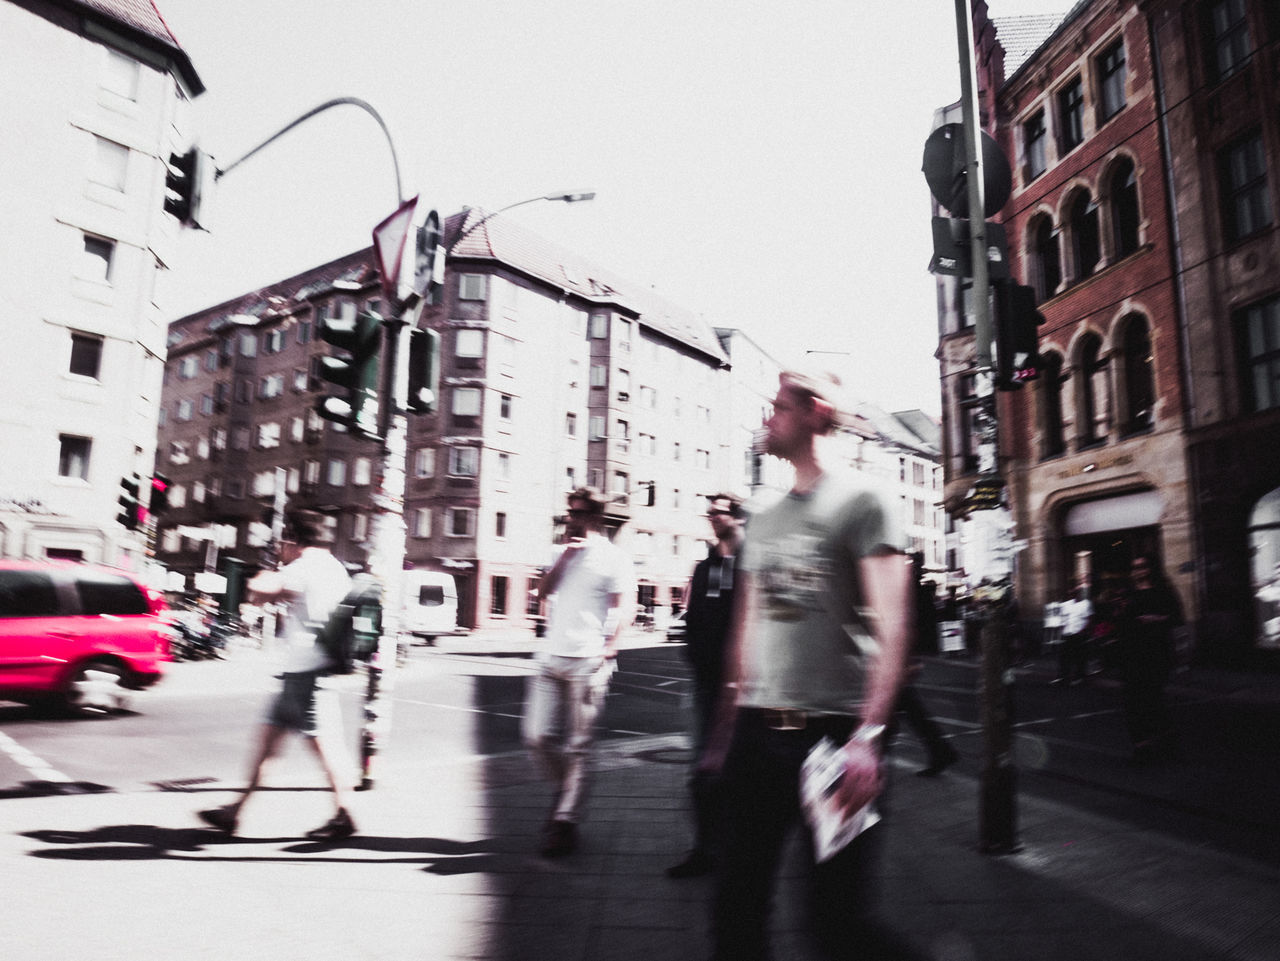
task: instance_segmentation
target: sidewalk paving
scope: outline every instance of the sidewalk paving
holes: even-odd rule
[[[0,943],[15,961],[163,957],[281,961],[405,959],[496,961],[692,961],[706,957],[706,880],[669,881],[662,873],[687,847],[686,777],[690,746],[683,735],[631,736],[603,740],[580,852],[548,863],[532,854],[548,803],[547,790],[521,752],[485,753],[453,731],[458,712],[441,720],[441,736],[430,752],[392,742],[374,790],[360,795],[360,835],[332,846],[297,840],[297,825],[322,820],[324,796],[320,791],[267,791],[251,810],[242,837],[224,841],[195,826],[192,810],[221,800],[230,786],[5,801],[0,855],[6,874],[7,906],[0,914]],[[979,789],[970,759],[937,780],[915,778],[919,756],[906,738],[893,772],[888,842],[881,870],[884,916],[929,958],[945,961],[1271,961],[1280,955],[1279,869],[1024,792],[1019,797],[1020,852],[996,857],[977,852]],[[799,910],[801,883],[791,860],[779,894],[774,923],[777,961],[810,961]],[[425,656],[424,670],[468,676],[477,670],[471,658]]]

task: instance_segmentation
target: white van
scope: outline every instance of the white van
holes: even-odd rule
[[[452,575],[429,570],[409,570],[404,573],[403,596],[402,631],[425,638],[429,644],[437,636],[458,634],[458,597],[456,583]]]

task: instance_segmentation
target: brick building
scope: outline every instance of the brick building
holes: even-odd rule
[[[1041,329],[1042,376],[1031,388],[1000,396],[1001,453],[1021,550],[1015,577],[1022,611],[1032,615],[1083,578],[1097,585],[1122,573],[1139,552],[1155,558],[1176,585],[1205,655],[1226,656],[1266,634],[1267,600],[1254,600],[1277,569],[1280,480],[1271,451],[1277,447],[1275,369],[1280,333],[1273,170],[1277,156],[1276,67],[1277,5],[1233,0],[1206,2],[1108,2],[1085,0],[1061,17],[990,19],[987,3],[975,3],[974,27],[983,123],[1012,161],[1014,191],[999,217],[1006,227],[1013,276],[1035,288],[1046,323]],[[976,450],[971,434],[973,345],[958,284],[940,280],[948,503],[954,510],[972,482]]]

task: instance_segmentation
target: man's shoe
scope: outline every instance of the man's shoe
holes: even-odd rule
[[[222,833],[228,836],[234,835],[237,827],[237,816],[230,807],[222,807],[198,811],[198,817],[207,824]]]
[[[917,776],[929,778],[937,777],[958,760],[960,756],[949,743],[944,742],[943,749],[937,752],[928,766],[918,771]]]
[[[553,820],[547,828],[544,842],[540,852],[543,857],[552,859],[566,856],[573,853],[577,846],[577,832],[575,823],[561,820]]]
[[[665,873],[668,878],[675,879],[683,879],[704,876],[710,873],[713,865],[711,859],[705,852],[695,850],[690,852],[684,860],[667,868]]]
[[[319,841],[331,841],[342,840],[351,836],[356,832],[354,823],[345,808],[340,808],[333,818],[324,825],[306,833],[305,837],[310,840]]]

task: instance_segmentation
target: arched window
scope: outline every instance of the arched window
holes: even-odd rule
[[[1123,369],[1124,381],[1123,390],[1125,403],[1123,433],[1129,435],[1149,429],[1154,423],[1153,411],[1155,402],[1154,375],[1154,360],[1149,327],[1145,319],[1138,316],[1128,318],[1123,335]]]
[[[1037,300],[1042,303],[1055,295],[1061,282],[1061,273],[1058,234],[1048,216],[1041,215],[1034,220],[1030,229],[1033,259],[1033,284],[1036,288]]]
[[[1065,446],[1062,406],[1063,363],[1060,355],[1052,351],[1041,356],[1041,373],[1038,383],[1039,405],[1041,429],[1041,457],[1046,459],[1063,454]]]
[[[1110,419],[1110,399],[1107,380],[1108,374],[1108,360],[1102,353],[1101,339],[1091,332],[1083,338],[1079,352],[1079,388],[1077,392],[1078,434],[1080,449],[1106,442]]]
[[[1071,233],[1073,281],[1078,282],[1092,275],[1100,260],[1098,217],[1097,204],[1086,191],[1082,190],[1075,195],[1068,209],[1068,217]]]
[[[1135,167],[1131,160],[1125,159],[1118,164],[1110,179],[1110,203],[1115,261],[1135,252],[1139,246],[1139,209]]]

